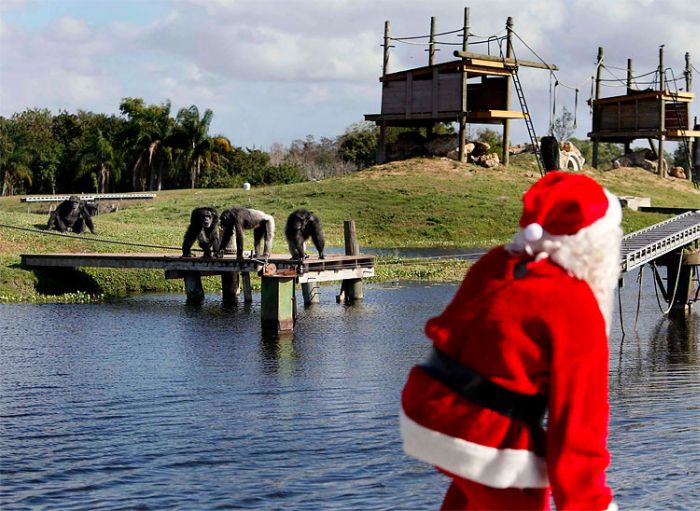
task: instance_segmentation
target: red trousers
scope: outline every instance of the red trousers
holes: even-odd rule
[[[536,488],[522,489],[508,488],[502,489],[485,486],[474,482],[459,478],[453,478],[453,481],[449,487],[441,508],[442,511],[455,510],[463,511],[482,510],[514,511],[518,510],[549,511],[550,507],[549,488]]]

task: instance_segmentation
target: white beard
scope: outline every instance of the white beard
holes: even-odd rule
[[[621,211],[618,199],[607,191],[609,206],[605,216],[573,235],[550,235],[545,231],[541,238],[533,242],[526,240],[522,229],[514,236],[511,243],[505,247],[510,251],[517,253],[526,253],[538,260],[548,257],[571,275],[588,283],[597,301],[609,332],[614,300],[614,293],[620,274],[620,250],[622,231],[620,227]]]

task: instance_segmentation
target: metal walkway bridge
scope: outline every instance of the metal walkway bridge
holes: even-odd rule
[[[622,263],[622,273],[627,272],[651,262],[677,249],[700,239],[700,210],[688,212],[649,227],[624,236],[621,249]]]

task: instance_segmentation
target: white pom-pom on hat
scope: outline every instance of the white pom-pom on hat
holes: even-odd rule
[[[543,228],[540,224],[536,223],[532,223],[528,225],[523,229],[523,235],[526,241],[531,242],[535,242],[541,239],[544,233]]]

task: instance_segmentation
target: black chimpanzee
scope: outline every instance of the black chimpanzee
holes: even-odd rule
[[[325,258],[324,253],[325,241],[320,219],[312,213],[305,209],[301,208],[296,210],[289,215],[285,228],[285,234],[288,244],[290,253],[293,259],[303,259],[309,257],[305,252],[305,242],[310,236],[314,245],[318,252],[320,260]]]
[[[208,207],[199,207],[192,210],[189,226],[184,236],[182,248],[182,253],[183,257],[192,257],[191,248],[196,239],[204,252],[203,257],[209,258],[218,252],[219,248],[220,236],[218,226],[218,214],[215,208]]]
[[[254,239],[254,251],[250,257],[260,257],[260,247],[262,239],[264,238],[264,248],[263,257],[269,257],[271,252],[275,228],[275,222],[272,216],[264,212],[258,210],[239,207],[228,209],[223,211],[221,215],[221,223],[223,231],[219,254],[221,258],[231,239],[235,239],[235,247],[237,259],[243,259],[243,229],[253,229]]]
[[[93,234],[97,234],[90,212],[86,204],[77,196],[70,196],[68,200],[62,201],[51,214],[47,226],[48,229],[54,229],[62,232],[71,231],[75,233],[82,234],[87,226]]]
[[[540,149],[545,172],[546,173],[553,170],[560,170],[560,161],[559,144],[557,140],[554,136],[542,136],[540,143]]]

